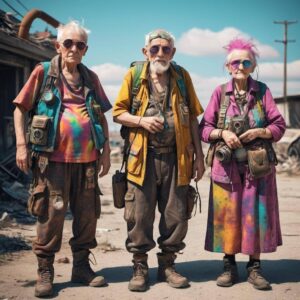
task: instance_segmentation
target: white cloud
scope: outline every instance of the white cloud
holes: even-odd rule
[[[236,37],[242,37],[248,39],[252,38],[249,35],[233,27],[227,27],[217,32],[207,29],[193,28],[182,34],[182,36],[178,40],[176,44],[179,52],[189,55],[196,56],[201,56],[224,55],[224,51],[223,47],[228,44],[229,41]],[[268,45],[262,44],[257,40],[253,39],[253,41],[257,47],[261,58],[271,58],[278,57],[279,53],[275,49]]]
[[[109,63],[107,63],[100,65],[91,67],[91,68],[98,76],[100,80],[103,84],[106,83],[113,83],[117,82],[120,83],[125,75],[128,68],[122,67],[122,66]]]
[[[259,76],[268,79],[278,79],[282,80],[283,78],[283,63],[260,63],[259,66]],[[292,79],[300,79],[300,60],[296,60],[287,64],[287,76],[289,80]]]

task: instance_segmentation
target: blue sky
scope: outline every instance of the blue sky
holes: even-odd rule
[[[251,38],[256,42],[260,55],[258,72],[252,76],[266,82],[269,86],[274,96],[282,96],[283,58],[283,43],[274,43],[274,39],[283,40],[284,25],[275,25],[272,21],[293,20],[298,20],[297,24],[288,27],[288,38],[297,42],[288,44],[288,94],[300,94],[300,0],[259,0],[245,1],[231,0],[223,1],[219,0],[209,1],[196,0],[150,1],[135,1],[109,0],[104,1],[82,0],[18,0],[29,9],[36,8],[46,12],[64,24],[71,19],[83,20],[86,27],[92,31],[89,37],[89,50],[83,62],[97,72],[112,103],[117,94],[123,77],[131,61],[144,59],[140,51],[143,46],[145,34],[155,28],[164,28],[175,34],[177,51],[174,58],[177,63],[185,67],[191,74],[200,101],[206,106],[215,87],[229,79],[223,64],[226,55],[222,48],[230,39],[240,36]],[[6,0],[22,14],[26,13],[25,9],[15,0]],[[44,29],[46,24],[36,20],[32,26],[32,31]],[[4,3],[0,0],[0,9],[11,11]]]

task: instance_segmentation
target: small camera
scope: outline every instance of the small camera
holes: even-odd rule
[[[245,132],[249,129],[249,121],[247,116],[233,116],[230,121],[229,126],[229,130],[233,132],[238,136]]]
[[[232,157],[232,153],[231,149],[225,144],[222,144],[221,146],[216,149],[215,155],[218,160],[225,163],[230,161]]]

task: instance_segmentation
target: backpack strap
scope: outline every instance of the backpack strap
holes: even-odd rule
[[[179,66],[176,62],[172,61],[171,63],[174,68],[176,72],[179,76],[177,79],[177,84],[180,91],[182,97],[187,100],[187,104],[189,104],[189,100],[187,96],[186,87],[184,80],[183,72],[181,66]]]
[[[229,104],[230,100],[230,96],[227,94],[226,93],[226,88],[227,84],[223,84],[221,87],[221,97],[220,108],[218,118],[217,128],[222,129],[224,129],[225,125],[225,122],[226,114]]]

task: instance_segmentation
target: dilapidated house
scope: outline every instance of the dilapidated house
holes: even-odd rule
[[[54,40],[57,38],[48,31],[31,34],[29,32],[32,22],[38,18],[55,27],[59,26],[59,22],[50,16],[43,12],[38,10],[32,10],[21,21],[17,19],[11,14],[0,10],[0,117],[0,167],[2,171],[15,173],[6,165],[15,154],[15,140],[13,122],[13,114],[14,106],[12,102],[28,78],[31,72],[38,62],[51,59],[55,54]]]

